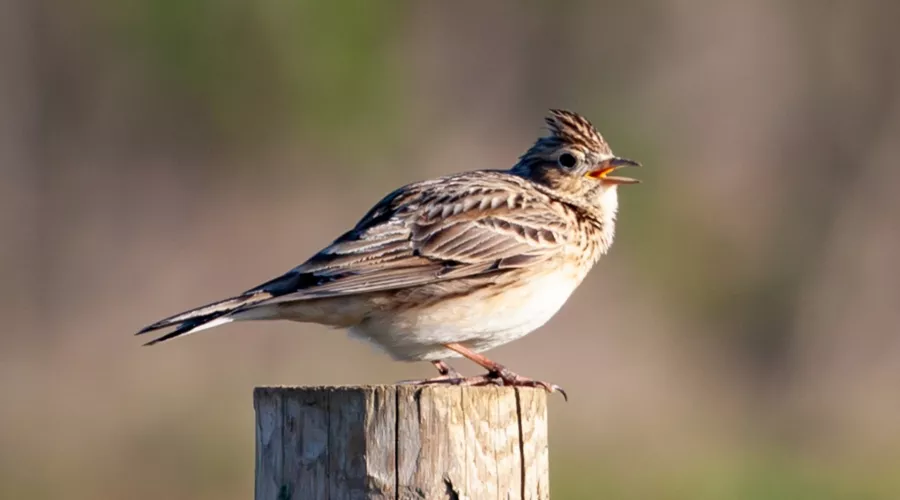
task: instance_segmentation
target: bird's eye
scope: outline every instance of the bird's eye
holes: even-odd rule
[[[572,154],[568,153],[564,153],[559,156],[557,161],[560,166],[564,168],[570,168],[574,167],[577,163],[577,158]]]

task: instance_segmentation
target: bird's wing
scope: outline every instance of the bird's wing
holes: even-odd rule
[[[310,259],[287,274],[251,290],[247,293],[270,292],[274,297],[258,305],[343,295],[367,293],[418,286],[445,280],[493,275],[528,266],[558,255],[562,250],[573,221],[564,208],[522,180],[504,174],[484,172],[446,178],[407,186],[390,194],[372,209],[356,226]]]

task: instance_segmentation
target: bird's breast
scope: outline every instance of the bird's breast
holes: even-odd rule
[[[416,346],[434,346],[453,342],[465,344],[480,352],[520,338],[543,325],[558,312],[585,276],[588,269],[574,261],[539,269],[521,269],[519,275],[503,281],[473,288],[467,292],[458,293],[422,304],[407,303],[402,309],[375,311],[361,324],[354,328],[354,334],[363,336],[395,353],[416,351]]]

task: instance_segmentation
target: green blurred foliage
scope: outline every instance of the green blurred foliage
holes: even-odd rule
[[[390,60],[390,49],[397,41],[397,28],[403,24],[404,2],[254,2],[201,0],[138,1],[105,3],[107,26],[140,64],[147,65],[145,74],[161,87],[164,96],[187,104],[206,127],[227,145],[259,148],[273,142],[266,136],[286,133],[298,139],[329,147],[337,129],[351,137],[359,152],[376,150],[390,122],[396,119],[403,84]]]

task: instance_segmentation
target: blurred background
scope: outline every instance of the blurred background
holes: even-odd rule
[[[254,440],[251,392],[255,385],[379,383],[433,375],[430,364],[398,364],[336,330],[288,323],[231,325],[150,349],[131,333],[158,318],[249,288],[301,262],[352,224],[381,196],[407,182],[462,170],[509,167],[541,132],[547,107],[568,107],[590,117],[618,154],[644,162],[643,185],[622,190],[617,244],[549,325],[491,355],[519,372],[561,384],[572,399],[551,398],[551,482],[554,499],[900,499],[900,168],[900,3],[779,1],[359,2],[168,0],[8,0],[0,3],[0,246],[0,497],[7,498],[242,499],[252,495]]]

